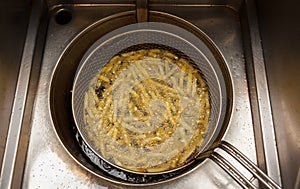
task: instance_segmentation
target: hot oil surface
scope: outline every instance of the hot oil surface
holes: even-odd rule
[[[171,169],[183,164],[201,143],[205,132],[207,128],[210,114],[210,103],[207,85],[199,73],[187,60],[176,55],[167,50],[159,49],[143,49],[141,50],[132,51],[121,53],[113,57],[108,64],[104,66],[98,75],[91,81],[89,90],[85,93],[84,108],[84,118],[87,125],[88,136],[93,145],[94,150],[108,161],[123,168],[140,172],[159,172]]]

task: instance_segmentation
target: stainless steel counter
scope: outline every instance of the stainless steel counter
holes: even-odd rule
[[[25,126],[20,122],[20,127],[31,128],[26,132],[30,131],[28,150],[26,145],[19,144],[16,149],[21,146],[25,146],[26,161],[19,157],[12,163],[13,167],[5,166],[2,170],[1,187],[10,186],[21,186],[25,188],[122,188],[125,187],[110,183],[90,173],[75,162],[64,149],[55,134],[49,111],[49,89],[51,76],[59,58],[66,47],[79,32],[96,21],[112,14],[124,11],[134,10],[135,6],[131,3],[105,4],[76,4],[48,5],[50,12],[42,11],[45,4],[37,3],[35,8],[41,11],[34,11],[30,21],[34,25],[38,20],[41,25],[27,29],[37,35],[27,34],[27,40],[31,37],[32,41],[26,41],[29,46],[33,44],[40,48],[35,50],[40,56],[32,58],[32,67],[41,69],[33,69],[29,73],[21,67],[20,73],[31,75],[28,86],[23,80],[18,80],[18,86],[25,84],[28,88],[22,88],[26,93],[32,83],[37,82],[32,80],[39,74],[38,83],[34,88],[37,92],[26,97],[23,107],[29,99],[34,97],[33,108],[29,110],[31,119]],[[194,24],[206,33],[218,46],[226,59],[233,81],[234,97],[233,111],[230,123],[223,139],[229,142],[235,146],[254,162],[259,164],[262,168],[267,170],[269,175],[280,184],[280,175],[277,156],[276,142],[272,125],[272,113],[269,105],[268,86],[265,81],[266,77],[259,34],[253,2],[249,1],[247,5],[242,1],[235,3],[225,1],[217,3],[198,2],[170,4],[166,3],[162,4],[155,1],[148,7],[152,10],[165,12],[179,16]],[[159,185],[163,188],[241,188],[238,184],[225,172],[208,158],[192,173],[174,181]],[[55,19],[56,11],[63,7],[72,13],[72,18],[70,22],[64,25],[58,24]],[[23,169],[22,165],[25,165],[24,174],[16,173],[15,169]],[[251,175],[239,166],[237,167],[250,179]],[[27,129],[20,130],[21,142]],[[271,133],[266,133],[263,127],[270,129]],[[24,111],[28,115],[24,106],[20,111]],[[37,62],[41,56],[41,63]],[[17,129],[11,128],[12,132]],[[44,22],[48,23],[47,27]],[[11,153],[10,149],[6,150]]]

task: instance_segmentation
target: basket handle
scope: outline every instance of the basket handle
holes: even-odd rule
[[[242,165],[252,174],[254,178],[258,179],[263,185],[270,189],[280,189],[281,187],[276,183],[261,170],[250,160],[237,149],[232,145],[227,142],[223,141],[221,141],[217,147],[221,149],[234,158]],[[256,189],[257,187],[252,183],[254,179],[249,180],[239,171],[227,160],[218,153],[214,151],[210,154],[209,158],[212,160],[224,170],[239,184],[244,188],[252,188]]]

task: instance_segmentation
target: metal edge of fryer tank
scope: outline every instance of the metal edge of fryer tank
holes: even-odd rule
[[[248,1],[244,1],[241,10],[242,14],[241,16],[244,22],[242,22],[242,29],[246,32],[242,35],[245,41],[248,45],[247,49],[244,49],[245,53],[246,65],[249,89],[252,113],[254,124],[254,129],[258,160],[258,164],[263,170],[267,172],[267,175],[275,181],[280,186],[282,186],[281,176],[277,146],[277,142],[275,134],[275,130],[273,120],[273,116],[270,102],[269,89],[266,73],[265,63],[263,53],[256,9],[256,5],[254,0],[250,0]]]
[[[23,173],[24,163],[27,149],[28,138],[23,134],[29,132],[30,128],[28,122],[30,122],[31,112],[30,108],[32,108],[34,99],[34,92],[29,90],[36,88],[31,83],[32,77],[37,78],[37,74],[31,72],[39,67],[34,64],[36,56],[41,54],[35,52],[38,38],[40,40],[38,33],[40,30],[40,25],[43,18],[42,14],[44,6],[42,1],[34,1],[30,12],[30,16],[25,39],[21,62],[19,70],[14,99],[10,120],[7,136],[2,164],[0,182],[0,188],[12,188],[16,187],[21,183],[13,183],[14,181],[21,182]],[[21,141],[26,143],[21,145]],[[22,163],[22,167],[18,166]],[[21,150],[19,148],[26,148]]]

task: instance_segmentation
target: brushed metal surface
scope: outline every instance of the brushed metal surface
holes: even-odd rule
[[[253,69],[255,76],[257,99],[258,106],[261,125],[261,130],[263,141],[264,152],[266,163],[266,170],[269,176],[281,186],[281,178],[278,157],[277,146],[274,126],[273,121],[272,112],[270,102],[269,91],[267,79],[264,59],[262,51],[261,40],[258,25],[258,21],[256,15],[256,6],[253,0],[247,3],[247,8],[250,38],[251,40],[251,49],[253,60]]]

